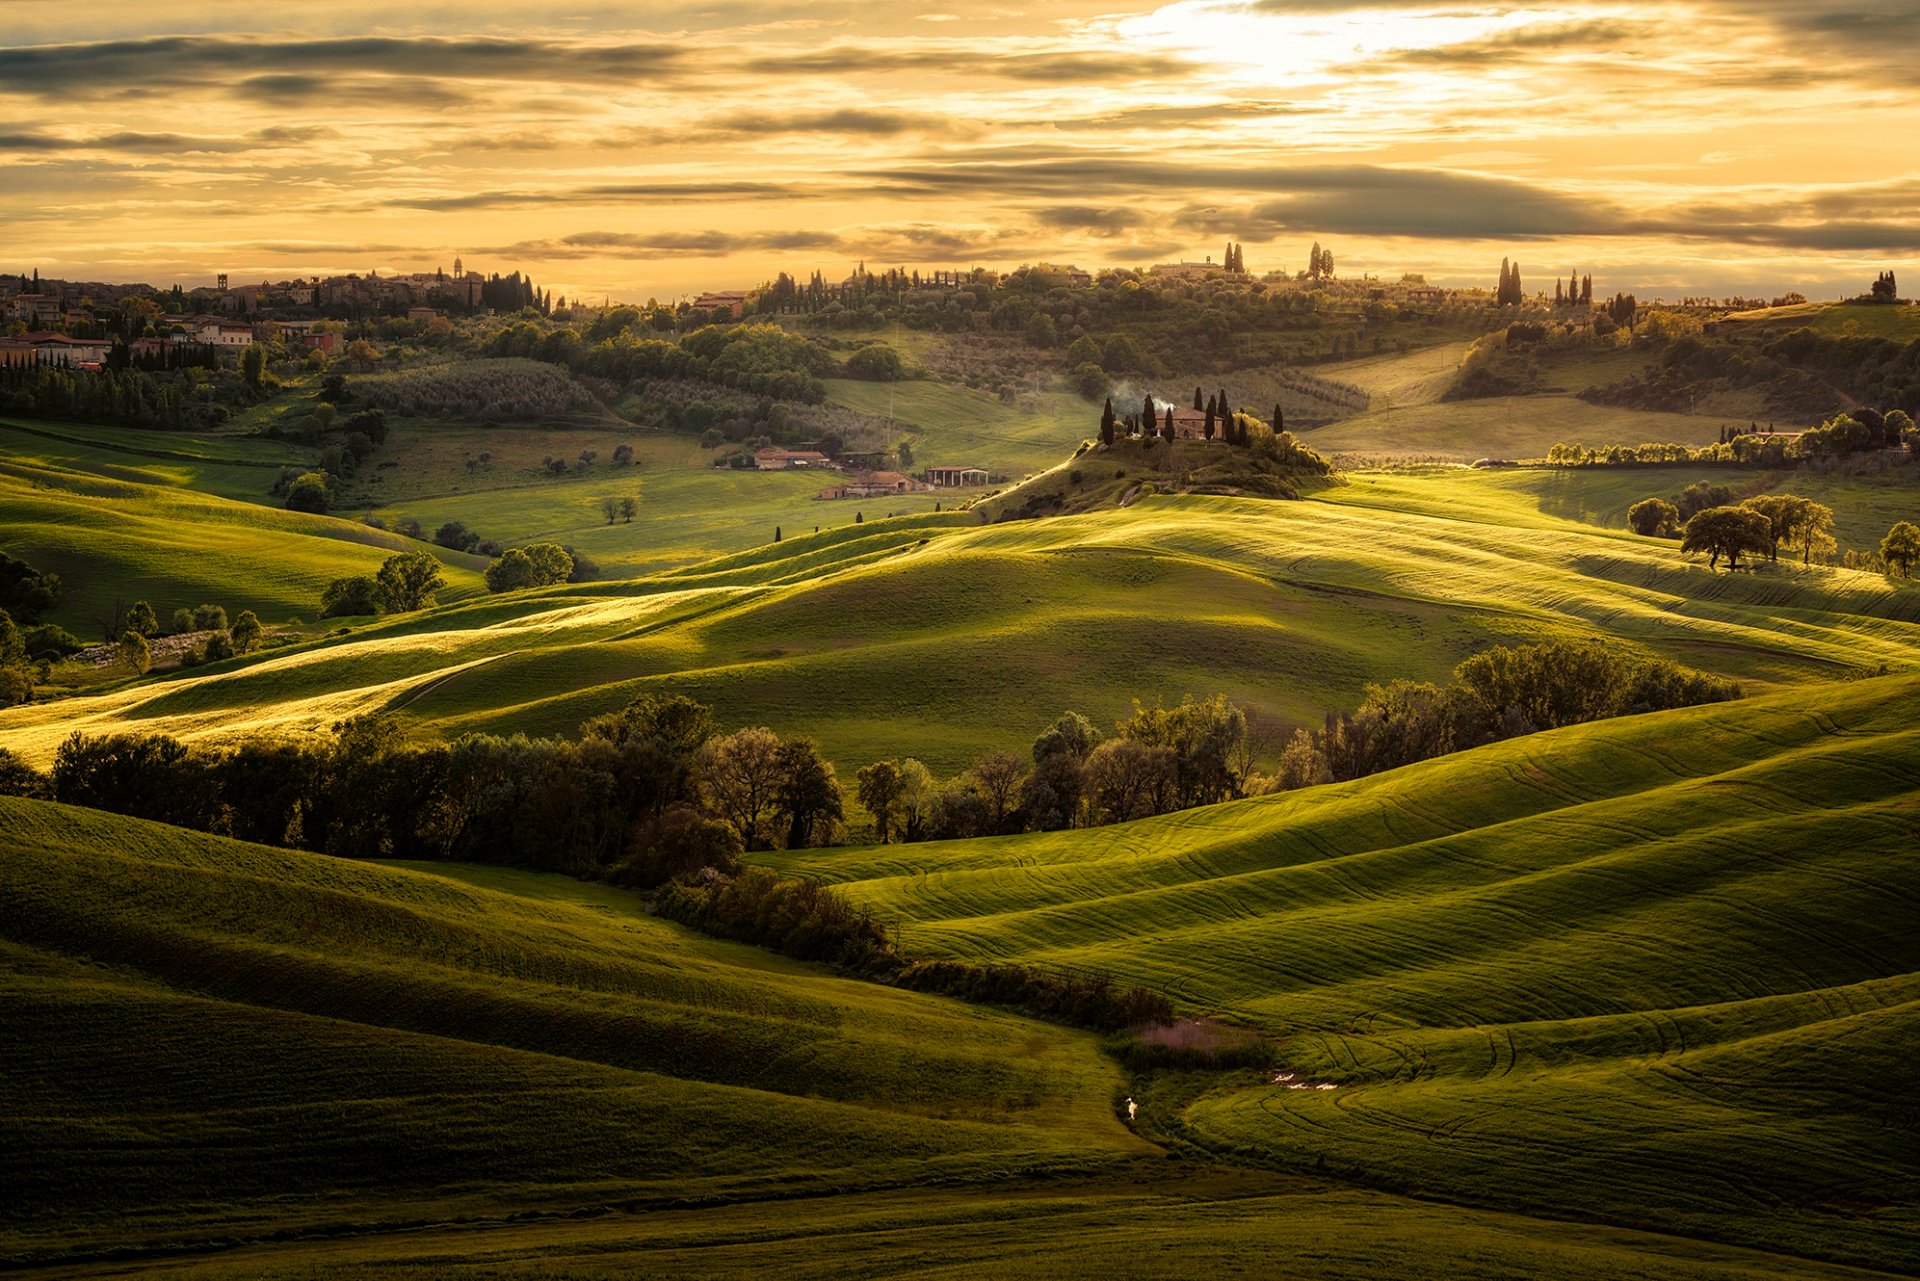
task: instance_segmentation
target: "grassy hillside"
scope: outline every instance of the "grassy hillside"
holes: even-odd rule
[[[274,850],[39,802],[0,800],[0,916],[8,1031],[0,1057],[6,1108],[0,1255],[9,1258],[305,1229],[334,1231],[591,1205],[816,1192],[1100,1165],[1144,1148],[1113,1117],[1118,1070],[1097,1055],[1091,1037],[945,1001],[830,977],[745,947],[712,942],[646,916],[634,897],[612,891],[546,894],[544,877],[485,870],[471,881]]]
[[[1695,481],[1728,488],[1736,501],[1766,493],[1792,493],[1828,504],[1835,513],[1834,535],[1840,549],[1875,550],[1890,527],[1898,520],[1920,521],[1920,467],[1904,465],[1877,472],[1861,474],[1765,471],[1706,466],[1487,470],[1441,469],[1350,473],[1347,485],[1321,493],[1326,500],[1441,515],[1467,516],[1490,523],[1546,528],[1569,520],[1619,531],[1627,529],[1627,511],[1634,503],[1651,496],[1673,500]]]
[[[184,487],[242,501],[272,501],[267,496],[283,467],[307,464],[312,452],[269,439],[223,434],[201,434],[85,424],[0,419],[0,454],[13,463],[95,474],[141,484]]]
[[[0,1053],[5,1143],[0,1145],[0,1260],[74,1276],[186,1271],[209,1277],[878,1276],[1161,1276],[1198,1267],[1318,1280],[1443,1274],[1465,1257],[1487,1279],[1669,1276],[1687,1281],[1850,1277],[1864,1273],[1679,1237],[1416,1201],[1331,1180],[1216,1160],[1177,1137],[1164,1152],[1126,1131],[1115,1110],[1128,1085],[1083,1034],[840,978],[654,921],[623,891],[495,868],[381,866],[272,850],[46,803],[0,799],[0,993],[9,1017]]]
[[[1303,441],[1323,454],[1400,455],[1464,462],[1485,458],[1521,459],[1543,457],[1554,443],[1634,443],[1653,441],[1706,445],[1716,441],[1720,428],[1733,420],[1723,416],[1674,414],[1589,404],[1573,395],[1534,395],[1379,408],[1304,432]]]
[[[782,866],[842,883],[860,901],[904,922],[906,945],[922,953],[1090,966],[1175,992],[1190,1010],[1244,1023],[1276,1037],[1283,1067],[1330,1089],[1297,1091],[1246,1078],[1162,1090],[1151,1099],[1153,1123],[1212,1150],[1454,1199],[1633,1223],[1908,1269],[1920,1264],[1920,1129],[1906,1100],[1920,1081],[1920,869],[1911,856],[1920,795],[1920,678],[1908,674],[1529,737],[1362,780],[1100,830],[1013,839],[778,856]]]
[[[429,549],[443,561],[449,600],[481,590],[482,558],[447,552],[351,521],[234,501],[175,486],[139,483],[46,465],[0,460],[0,547],[42,570],[60,574],[66,594],[50,618],[89,638],[117,603],[148,599],[164,620],[173,608],[209,602],[225,605],[231,615],[250,607],[268,621],[317,615],[322,589],[336,577],[374,573],[387,557],[402,551]]]
[[[828,402],[891,420],[913,439],[917,466],[975,466],[1015,474],[1049,467],[1083,440],[1097,434],[1100,409],[1074,393],[1050,392],[1037,395],[1031,408],[1005,404],[989,394],[960,385],[924,380],[884,382],[828,379]]]
[[[1895,305],[1850,302],[1842,303],[1806,303],[1733,314],[1726,319],[1736,326],[1764,326],[1784,332],[1804,327],[1829,336],[1881,337],[1903,342],[1920,338],[1920,307],[1910,303]]]
[[[1875,575],[1783,565],[1735,575],[1680,561],[1674,546],[1545,514],[1527,494],[1490,490],[1481,509],[1464,509],[1445,490],[1419,515],[1418,478],[1387,477],[1378,489],[1329,490],[1339,502],[1160,497],[1081,516],[983,526],[964,513],[881,521],[793,539],[688,571],[636,582],[575,585],[474,600],[384,622],[341,638],[73,701],[0,712],[0,740],[43,760],[68,732],[140,724],[191,737],[322,727],[351,712],[390,707],[427,734],[475,730],[562,733],[646,690],[682,692],[715,705],[722,721],[815,735],[842,768],[908,752],[947,772],[996,747],[1023,752],[1037,731],[1068,707],[1111,724],[1131,701],[1221,691],[1273,724],[1301,724],[1356,702],[1365,684],[1397,675],[1433,681],[1488,644],[1586,636],[1616,638],[1763,688],[1864,668],[1912,666],[1920,633],[1920,589]]]

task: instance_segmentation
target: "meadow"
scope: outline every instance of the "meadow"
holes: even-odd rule
[[[62,578],[64,596],[49,618],[89,640],[98,637],[105,622],[135,600],[146,599],[164,620],[173,609],[211,602],[225,606],[231,615],[250,607],[268,621],[315,617],[325,584],[338,577],[375,573],[386,558],[403,551],[428,550],[442,561],[446,600],[481,592],[485,559],[426,545],[352,521],[232,500],[193,489],[110,478],[95,469],[84,470],[0,459],[0,542],[10,554]]]
[[[1920,784],[1908,766],[1920,751],[1920,677],[1905,674],[1528,736],[1359,781],[1181,813],[1116,828],[1021,838],[773,855],[778,867],[833,881],[897,926],[919,954],[1084,967],[1172,992],[1187,1012],[1255,1029],[1272,1038],[1283,1083],[1258,1073],[1163,1079],[1146,1094],[1150,1126],[1217,1155],[1452,1200],[1623,1223],[1901,1269],[1920,1261],[1920,1181],[1909,1095],[1920,1028],[1920,878],[1911,857]]]
[[[1504,484],[1420,503],[1401,497],[1419,478],[1390,474],[1326,491],[1332,502],[1166,497],[1073,517],[980,526],[967,512],[867,521],[635,582],[577,584],[468,600],[372,623],[336,637],[118,689],[80,702],[27,705],[0,714],[0,737],[31,758],[45,761],[66,732],[161,724],[185,739],[318,730],[351,713],[389,709],[414,731],[444,738],[471,731],[562,734],[646,691],[683,693],[714,706],[721,721],[813,735],[842,770],[907,752],[948,773],[991,750],[1023,751],[1037,732],[1068,708],[1110,725],[1131,703],[1223,692],[1271,730],[1317,722],[1326,710],[1355,706],[1366,684],[1394,676],[1439,681],[1466,656],[1495,643],[1609,637],[1764,690],[1912,663],[1920,633],[1920,589],[1868,573],[1782,564],[1733,575],[1681,560],[1673,543],[1604,530],[1543,512]],[[1467,488],[1490,480],[1486,473],[1452,472],[1442,479]]]

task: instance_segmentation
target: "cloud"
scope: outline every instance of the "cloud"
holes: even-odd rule
[[[168,37],[0,48],[0,92],[87,92],[103,86],[205,85],[210,79],[288,77],[310,81],[338,75],[608,83],[663,75],[683,59],[682,51],[667,45],[496,38],[364,37],[321,39],[245,39],[203,36]]]
[[[757,75],[835,75],[857,73],[941,72],[968,77],[987,75],[1047,83],[1088,83],[1112,79],[1124,70],[1121,60],[1107,55],[1073,51],[995,53],[976,46],[899,46],[842,45],[807,51],[763,56],[749,61],[745,70]]]
[[[746,112],[706,118],[690,126],[685,136],[694,139],[713,139],[808,133],[882,137],[914,132],[949,132],[955,127],[950,119],[926,114],[851,108],[783,115]]]
[[[529,240],[476,252],[517,259],[547,259],[725,257],[740,253],[759,251],[819,250],[848,251],[848,244],[838,233],[816,230],[777,230],[735,233],[709,230],[693,232],[657,232],[637,233],[606,231],[579,232],[554,240]]]
[[[388,108],[405,107],[439,110],[468,105],[479,100],[474,95],[424,77],[347,78],[310,74],[286,73],[248,77],[228,86],[229,96],[271,107],[296,107],[315,103],[368,106]]]
[[[1112,236],[1145,225],[1148,220],[1145,214],[1131,207],[1098,207],[1082,205],[1055,205],[1032,210],[1031,215],[1041,225],[1052,229],[1086,231],[1099,235]]]
[[[605,184],[544,191],[507,191],[475,192],[441,196],[393,196],[378,202],[387,207],[440,211],[490,209],[585,203],[609,204],[643,202],[656,203],[731,200],[794,200],[814,198],[818,193],[784,184],[744,180],[722,180],[650,183]]]

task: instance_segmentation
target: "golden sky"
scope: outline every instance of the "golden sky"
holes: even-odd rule
[[[1912,263],[1920,237],[1920,0],[1717,0],[1539,6],[1279,0],[1003,4],[733,0],[681,3],[260,3],[0,0],[0,268],[70,278],[193,284],[343,272],[522,268],[558,295],[641,300],[819,270],[837,280],[857,261],[931,269],[1050,260],[1091,268],[1217,255],[1231,236],[1254,272],[1301,268],[1315,239],[1332,249],[1341,275],[1423,271],[1437,283],[1492,285],[1502,256],[1517,258],[1531,287],[1580,269],[1601,293],[1862,293],[1879,270]]]

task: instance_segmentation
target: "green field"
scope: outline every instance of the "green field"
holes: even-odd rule
[[[284,467],[307,464],[311,452],[268,439],[230,435],[185,433],[85,424],[39,422],[9,419],[0,421],[0,456],[13,463],[90,473],[140,484],[183,487],[244,501],[272,501],[267,496]]]
[[[96,469],[82,471],[6,460],[0,462],[0,544],[9,554],[62,577],[64,596],[49,618],[88,639],[99,635],[104,620],[124,606],[145,598],[164,620],[174,608],[217,602],[233,614],[250,607],[268,622],[318,614],[322,590],[333,578],[374,573],[386,558],[402,551],[429,550],[441,559],[448,585],[441,598],[452,599],[482,591],[483,559],[425,545],[352,521],[239,502],[190,489],[108,478]]]
[[[1092,967],[1173,992],[1187,1008],[1274,1035],[1281,1066],[1332,1090],[1295,1091],[1255,1078],[1168,1082],[1150,1097],[1154,1124],[1209,1151],[1310,1173],[1331,1171],[1428,1196],[1648,1226],[1908,1270],[1920,1262],[1920,1127],[1905,1100],[1920,1079],[1920,867],[1912,859],[1920,793],[1920,678],[1909,674],[1528,736],[1363,780],[1086,833],[780,855],[779,865],[836,882],[901,926],[918,953]]]
[[[1571,395],[1533,395],[1370,409],[1365,413],[1303,432],[1302,441],[1323,454],[1376,456],[1409,455],[1415,458],[1467,462],[1483,458],[1510,459],[1543,458],[1554,443],[1611,444],[1615,443],[1674,442],[1696,446],[1712,444],[1729,418],[1715,415],[1683,415],[1589,404]]]
[[[196,675],[142,682],[81,701],[0,712],[0,738],[42,761],[69,731],[158,724],[187,739],[317,729],[354,712],[391,708],[420,732],[449,737],[465,731],[563,733],[647,690],[685,693],[714,706],[722,721],[814,735],[842,769],[907,752],[948,773],[993,749],[1023,751],[1038,731],[1069,707],[1108,724],[1126,713],[1130,700],[1224,693],[1270,726],[1316,723],[1327,709],[1354,706],[1367,683],[1394,676],[1436,681],[1487,644],[1608,636],[1762,688],[1805,683],[1864,668],[1913,666],[1920,636],[1920,588],[1860,572],[1781,565],[1733,575],[1681,560],[1673,544],[1600,529],[1549,511],[1502,475],[1450,471],[1421,504],[1420,477],[1363,478],[1317,502],[1161,497],[1082,516],[981,526],[964,513],[880,521],[790,540],[693,570],[629,583],[581,584],[467,601]]]
[[[1829,336],[1886,338],[1901,342],[1920,339],[1920,306],[1909,303],[1894,305],[1863,303],[1819,303],[1815,302],[1734,314],[1727,319],[1738,326],[1756,325],[1777,328],[1781,333],[1804,327]]]
[[[1016,476],[1048,467],[1098,432],[1100,409],[1076,394],[1054,391],[1034,395],[1037,409],[1005,404],[989,394],[962,386],[931,381],[868,382],[834,378],[826,382],[829,402],[893,421],[912,437],[916,466],[973,466]]]
[[[1120,1275],[1151,1275],[1169,1262],[1309,1250],[1329,1276],[1367,1276],[1471,1252],[1493,1276],[1819,1276],[1822,1267],[1621,1229],[1591,1230],[1338,1188],[1329,1179],[1404,1186],[1429,1197],[1547,1210],[1899,1267],[1913,1260],[1911,1125],[1896,1122],[1913,1025],[1912,936],[1898,915],[1864,906],[1913,900],[1902,838],[1914,783],[1875,765],[1911,757],[1913,679],[1853,685],[1813,718],[1784,698],[1566,731],[1350,785],[1091,833],[820,857],[817,869],[903,917],[916,950],[1066,960],[1166,983],[1190,1006],[1278,1033],[1284,1064],[1341,1088],[1301,1095],[1245,1080],[1169,1081],[1149,1092],[1148,1130],[1203,1159],[1169,1174],[1125,1164],[1139,1147],[1111,1119],[1118,1080],[1075,1035],[829,977],[647,920],[625,894],[496,869],[377,869],[26,802],[0,803],[7,844],[8,1010],[34,1052],[5,1058],[9,1096],[37,1101],[11,1117],[14,1183],[48,1163],[90,1176],[46,1182],[7,1216],[11,1258],[200,1246],[305,1230],[323,1239],[213,1257],[215,1276],[443,1268],[479,1247],[493,1276],[663,1265],[743,1273],[807,1251],[815,1274],[879,1274],[936,1261],[955,1275],[1067,1273],[1097,1257]],[[393,1237],[392,1228],[451,1215],[466,1226]],[[1755,860],[1790,825],[1797,853]],[[714,1210],[657,1212],[691,1196],[717,1198]],[[776,1216],[763,1199],[813,1193]],[[1050,1164],[1072,1177],[1024,1187]],[[585,1223],[538,1218],[593,1206]],[[872,1192],[932,1182],[952,1191]],[[1253,1162],[1234,1176],[1206,1161]]]

